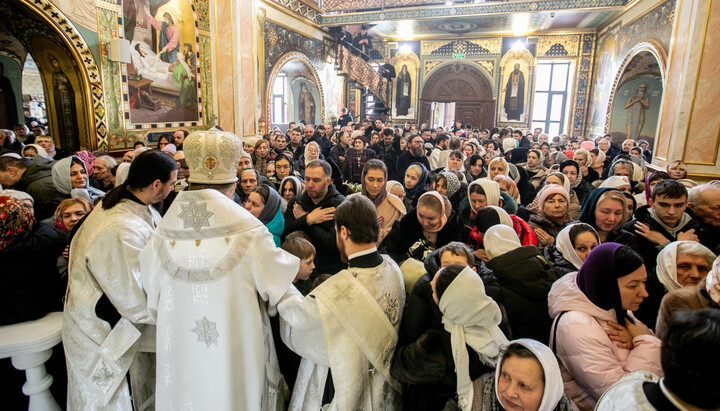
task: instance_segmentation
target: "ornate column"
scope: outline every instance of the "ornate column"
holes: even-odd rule
[[[653,163],[662,166],[673,160],[681,160],[687,163],[689,178],[704,180],[720,177],[720,107],[717,103],[717,97],[720,93],[720,54],[716,53],[720,46],[720,31],[715,29],[720,23],[720,0],[679,0],[677,4],[672,48],[669,59],[666,90],[664,94]]]

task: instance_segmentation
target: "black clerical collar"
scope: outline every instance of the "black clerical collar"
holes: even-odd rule
[[[371,268],[379,266],[383,261],[382,257],[375,247],[371,248],[362,252],[359,252],[349,256],[349,268]]]
[[[658,411],[677,411],[681,410],[673,404],[662,391],[659,382],[655,382],[645,381],[642,386],[643,392],[650,404]]]
[[[126,198],[135,202],[142,205],[147,205],[143,202],[138,198],[129,190],[126,187],[125,189],[127,193]]]

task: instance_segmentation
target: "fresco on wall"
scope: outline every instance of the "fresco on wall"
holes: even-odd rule
[[[519,51],[511,50],[507,52],[500,62],[501,71],[500,88],[498,95],[498,106],[499,122],[504,123],[527,123],[530,109],[530,99],[532,71],[534,67],[534,59],[528,50],[524,49]]]
[[[266,20],[264,25],[265,33],[265,81],[269,78],[273,68],[283,55],[289,52],[295,51],[303,54],[308,57],[313,64],[321,68],[323,61],[323,43],[305,36],[279,25]]]
[[[291,91],[292,98],[294,105],[294,111],[293,115],[289,116],[289,121],[294,121],[305,124],[310,124],[314,125],[319,123],[320,119],[320,95],[316,85],[308,79],[304,78],[297,78],[292,82]]]
[[[640,52],[627,65],[618,83],[618,90],[615,94],[613,104],[610,121],[610,132],[613,136],[613,140],[618,141],[629,139],[637,140],[642,139],[648,140],[651,144],[654,142],[663,88],[659,65],[654,56],[648,52]]]
[[[198,64],[196,52],[196,32],[192,9],[188,0],[171,0],[161,5],[159,1],[137,0],[134,18],[134,27],[126,24],[123,29],[130,43],[131,62],[127,66],[127,81],[131,123],[165,123],[194,122],[199,120],[200,107],[198,103]],[[126,16],[129,10],[124,10]]]
[[[671,42],[675,15],[676,0],[667,0],[660,3],[640,17],[626,25],[619,24],[612,26],[598,35],[596,58],[590,108],[588,112],[588,125],[585,133],[590,137],[595,137],[604,133],[609,123],[610,96],[613,83],[617,77],[620,66],[632,48],[640,42],[649,41],[661,47],[660,53],[667,53]]]

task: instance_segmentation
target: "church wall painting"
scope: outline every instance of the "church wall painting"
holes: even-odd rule
[[[412,52],[397,52],[391,62],[395,68],[397,74],[394,80],[392,90],[392,118],[395,120],[413,120],[418,118],[418,106],[417,99],[419,87],[419,71],[420,61],[416,54]]]
[[[663,85],[660,64],[654,55],[647,51],[641,51],[630,58],[617,82],[616,91],[612,96],[612,107],[609,119],[609,131],[613,136],[614,141],[619,142],[625,139],[646,139],[652,145],[655,139],[660,106],[663,90]]]
[[[619,22],[610,26],[604,31],[598,34],[597,41],[596,58],[593,70],[593,82],[585,132],[588,137],[594,137],[602,135],[611,129],[610,121],[613,107],[610,99],[620,66],[636,45],[642,42],[649,42],[655,45],[660,54],[666,54],[670,47],[675,16],[676,0],[667,0],[656,5],[632,20],[625,22]]]
[[[509,50],[500,61],[500,85],[498,95],[498,124],[519,126],[529,124],[529,119],[533,89],[532,84],[535,62],[528,50]]]
[[[308,79],[300,76],[292,81],[291,90],[291,97],[294,108],[293,114],[289,117],[289,121],[294,121],[305,124],[318,124],[321,118],[320,111],[321,106],[320,101],[320,95],[317,87],[313,82]]]

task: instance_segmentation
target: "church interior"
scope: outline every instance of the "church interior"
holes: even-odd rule
[[[652,164],[663,167],[673,159],[686,162],[690,179],[708,180],[719,175],[720,125],[714,47],[720,35],[711,29],[720,17],[719,5],[707,0],[495,1],[377,0],[20,0],[2,2],[0,38],[3,103],[0,126],[10,129],[23,119],[36,118],[45,123],[57,146],[67,150],[101,150],[120,155],[138,141],[154,142],[167,131],[206,129],[216,125],[243,138],[265,134],[277,126],[285,133],[289,122],[336,123],[345,108],[355,119],[379,117],[396,125],[427,123],[430,127],[451,126],[455,120],[479,129],[508,126],[529,130],[540,126],[551,136],[563,134],[591,139],[609,133],[618,144],[627,138],[648,140],[653,149]],[[627,101],[642,88],[649,97],[649,108],[625,109]],[[389,81],[378,71],[387,58],[398,76]],[[165,50],[167,26],[176,30],[175,49]],[[369,40],[359,45],[342,40],[345,34]],[[66,80],[64,91],[58,91],[58,76]]]

